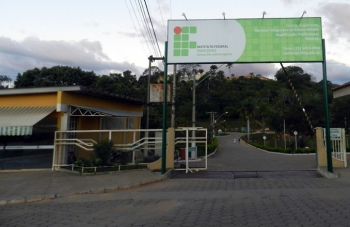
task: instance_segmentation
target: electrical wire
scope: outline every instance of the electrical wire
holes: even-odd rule
[[[167,32],[165,31],[167,31],[164,21],[161,9],[160,5],[159,0],[157,0],[158,4],[159,10],[163,24],[163,26],[165,34],[166,36]]]
[[[148,48],[149,52],[152,52],[150,46],[149,47],[149,42],[148,42],[145,34],[140,24],[139,18],[137,16],[136,12],[132,3],[131,0],[129,0],[134,13],[135,17],[137,21],[142,34],[146,44]]]
[[[161,50],[160,50],[158,41],[154,28],[153,24],[148,8],[146,1],[147,0],[144,0],[144,1],[147,11],[149,18],[150,23],[152,27],[153,33],[155,38],[159,53],[161,56]]]
[[[146,55],[147,53],[143,44],[142,45],[142,40],[140,35],[138,31],[137,30],[134,20],[132,17],[129,7],[127,3],[127,0],[125,0],[125,2],[127,6],[128,11],[132,21],[135,31],[138,37],[142,47]]]
[[[151,19],[148,20],[146,15],[145,10],[141,1],[142,0],[138,0],[139,5],[139,9],[141,16],[142,14],[144,25],[144,29],[146,30],[154,52],[153,51],[154,55],[157,55],[157,45],[156,41],[153,36],[152,33],[151,29],[148,22]],[[160,68],[161,67],[158,61],[157,60],[158,68]]]

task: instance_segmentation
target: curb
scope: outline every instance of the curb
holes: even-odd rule
[[[76,195],[89,194],[99,194],[121,190],[129,189],[137,187],[144,185],[161,181],[170,178],[168,177],[172,174],[173,170],[169,170],[164,174],[156,177],[156,178],[141,180],[142,181],[131,182],[126,184],[113,186],[111,187],[105,187],[103,188],[83,191],[79,191],[70,193],[56,194],[52,194],[38,195],[19,197],[13,198],[0,200],[0,206],[3,205],[20,204],[27,203],[36,202],[44,200],[49,200],[61,197]]]
[[[328,172],[328,170],[322,168],[318,168],[317,171],[319,174],[328,179],[335,179],[339,178],[339,175],[335,173]]]

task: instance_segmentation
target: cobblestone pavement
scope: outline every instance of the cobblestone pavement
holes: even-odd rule
[[[209,226],[312,226],[350,226],[350,181],[340,179],[328,179],[311,175],[285,174],[296,172],[291,170],[301,170],[312,169],[313,160],[303,161],[307,156],[272,156],[277,158],[272,161],[263,156],[266,154],[243,145],[231,144],[220,141],[220,151],[212,159],[218,163],[212,163],[210,167],[214,170],[222,170],[226,168],[230,170],[210,178],[172,178],[159,182],[131,189],[99,194],[72,195],[33,203],[19,204],[11,204],[0,206],[0,226],[26,226],[30,227],[51,226],[126,226],[175,226],[183,227],[190,226],[198,227]],[[236,173],[242,170],[254,172],[263,177],[243,178],[234,178],[231,173]],[[229,158],[230,152],[251,152],[248,156],[254,155],[259,158],[254,162],[253,156],[238,160]],[[304,157],[300,160],[287,159],[283,157]],[[226,164],[220,166],[219,158],[223,161],[228,160]],[[267,169],[271,164],[275,164],[272,172]],[[241,146],[243,149],[235,149],[231,146]]]
[[[138,188],[102,194],[78,195],[58,198],[51,200],[25,204],[17,204],[0,206],[0,226],[98,226],[178,226],[182,227],[189,226],[350,226],[349,218],[350,208],[350,198],[349,185],[339,182],[322,178],[299,178],[289,179],[260,178],[256,179],[171,179]]]

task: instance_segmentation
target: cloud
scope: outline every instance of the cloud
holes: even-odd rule
[[[350,66],[347,65],[335,60],[327,60],[327,65],[326,63],[327,71],[327,80],[332,82],[334,84],[342,84],[350,81]],[[317,83],[323,79],[323,73],[322,64],[320,63],[299,63],[297,64],[291,64],[301,67],[304,71],[304,72],[309,74],[315,77]]]
[[[109,72],[122,72],[126,70],[129,70],[137,74],[141,73],[142,69],[134,64],[127,62],[113,62],[103,51],[101,43],[97,41],[89,41],[85,39],[78,41],[60,41],[50,40],[52,41],[41,40],[35,37],[28,37],[22,41],[18,41],[5,37],[0,37],[0,75],[6,75],[12,77],[14,80],[14,76],[29,69],[46,67],[51,67],[57,65],[65,65],[73,67],[79,67],[87,71],[93,71],[97,74],[109,74]]]
[[[336,41],[339,40],[339,37],[347,39],[347,41],[350,41],[350,20],[348,20],[348,16],[350,11],[350,4],[348,3],[336,3],[326,2],[320,4],[318,11],[325,19],[324,23],[324,27],[328,30],[329,30],[328,34],[332,40],[332,41]]]
[[[282,0],[283,3],[287,5],[299,4],[305,1],[306,0]]]

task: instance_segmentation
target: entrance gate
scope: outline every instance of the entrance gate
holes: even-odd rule
[[[322,38],[322,29],[321,18],[274,18],[252,19],[236,19],[210,20],[172,20],[168,21],[168,41],[165,42],[164,73],[164,78],[167,78],[167,68],[168,64],[201,64],[224,63],[271,63],[294,62],[321,62],[323,69],[323,77],[325,120],[326,125],[325,136],[326,140],[327,166],[329,172],[333,172],[328,105],[327,77],[325,49],[325,42]],[[167,123],[166,119],[167,113],[167,100],[163,99],[163,125],[162,140],[166,142],[166,135]],[[167,79],[164,79],[164,98],[167,94]],[[166,150],[165,143],[163,143],[162,150],[162,156],[166,157]],[[166,170],[165,165],[165,158],[162,161],[162,173],[164,174]]]

